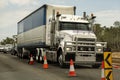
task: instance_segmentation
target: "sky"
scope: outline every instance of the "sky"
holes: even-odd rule
[[[32,12],[40,7],[45,4],[61,5],[70,6],[76,6],[76,15],[78,15],[82,16],[82,13],[85,12],[89,15],[92,13],[96,16],[96,20],[95,23],[98,23],[102,25],[103,26],[108,26],[106,27],[113,26],[114,21],[120,21],[120,0],[0,0],[0,41],[6,38],[7,37],[12,37],[13,35],[17,35],[17,22],[18,22],[26,16],[30,14]]]

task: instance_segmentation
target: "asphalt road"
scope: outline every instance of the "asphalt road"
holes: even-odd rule
[[[34,62],[36,63],[34,65],[30,65],[28,64],[28,60],[19,59],[18,57],[10,55],[11,54],[6,54],[0,53],[0,80],[101,80],[101,71],[100,67],[99,69],[92,68],[88,66],[77,66],[75,69],[75,71],[77,75],[76,77],[69,77],[68,75],[69,71],[69,67],[64,68],[60,68],[57,64],[49,64],[49,68],[45,70],[45,69],[42,68],[43,65],[39,63]],[[113,74],[114,80],[120,80],[120,69],[113,69]]]

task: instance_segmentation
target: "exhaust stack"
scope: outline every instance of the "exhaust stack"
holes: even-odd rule
[[[86,12],[83,12],[83,18],[86,19]]]

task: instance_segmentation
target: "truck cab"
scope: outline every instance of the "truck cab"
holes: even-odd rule
[[[57,61],[59,62],[60,66],[64,66],[62,65],[69,63],[70,59],[71,59],[77,64],[89,64],[93,66],[100,66],[101,62],[103,58],[103,48],[106,47],[106,42],[97,42],[97,40],[96,36],[92,30],[91,30],[90,26],[90,22],[82,17],[81,16],[71,15],[60,15],[60,16],[55,18],[55,20],[50,19],[49,30],[51,30],[46,32],[49,32],[49,36],[46,37],[49,38],[50,44],[56,46],[57,50]],[[49,57],[48,58],[49,60]]]

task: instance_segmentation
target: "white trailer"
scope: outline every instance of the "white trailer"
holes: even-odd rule
[[[104,42],[97,42],[97,39],[95,35],[91,30],[89,26],[90,24],[89,19],[93,20],[95,16],[91,16],[90,19],[84,14],[84,16],[77,16],[75,15],[76,7],[74,6],[64,6],[48,5],[46,4],[44,5],[29,15],[20,21],[18,23],[18,36],[17,41],[19,56],[22,57],[29,56],[29,54],[33,54],[38,62],[41,60],[44,55],[46,55],[48,60],[52,61],[57,62],[61,65],[59,66],[63,66],[68,63],[69,63],[70,59],[73,59],[74,63],[79,64],[89,64],[94,66],[98,66],[100,65],[103,58],[103,48],[106,47],[106,43]]]

